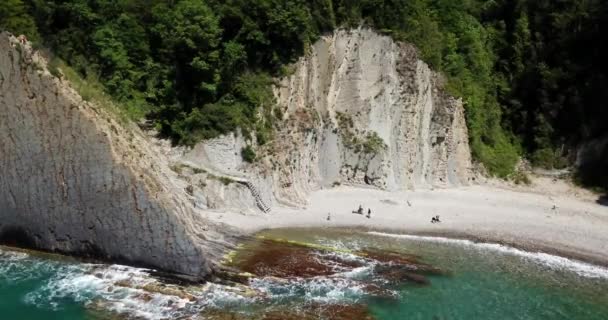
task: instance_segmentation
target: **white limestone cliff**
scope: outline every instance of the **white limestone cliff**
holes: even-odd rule
[[[22,43],[5,32],[0,37],[0,241],[48,250],[89,256],[155,267],[200,278],[208,274],[225,247],[230,245],[230,237],[224,235],[237,233],[224,226],[208,222],[200,211],[195,210],[185,191],[171,182],[175,180],[167,160],[152,150],[144,135],[132,124],[126,124],[104,109],[82,100],[67,81],[57,78],[48,71],[45,59],[31,49],[29,43]]]
[[[369,29],[341,30],[322,38],[313,45],[309,53],[295,64],[293,74],[281,80],[274,90],[282,119],[272,145],[257,149],[261,159],[254,166],[241,161],[240,149],[246,144],[240,136],[233,134],[199,144],[192,150],[186,150],[172,159],[203,168],[210,168],[220,174],[251,181],[262,201],[269,207],[278,204],[304,206],[310,191],[339,184],[367,185],[390,190],[456,186],[468,184],[472,174],[472,168],[462,101],[449,96],[445,91],[441,77],[420,60],[414,47],[407,44],[394,42],[390,37],[381,35]],[[245,191],[237,198],[253,207],[256,200]]]

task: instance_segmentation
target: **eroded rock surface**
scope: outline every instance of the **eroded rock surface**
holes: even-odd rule
[[[407,44],[397,43],[387,36],[380,35],[369,29],[338,30],[332,35],[324,37],[312,46],[310,53],[295,64],[293,74],[281,80],[275,89],[278,112],[282,117],[272,144],[258,149],[259,161],[253,166],[242,161],[240,151],[246,143],[242,137],[234,134],[204,142],[176,157],[174,161],[183,161],[233,177],[238,177],[252,182],[261,201],[268,207],[278,204],[304,206],[311,191],[340,184],[367,185],[389,190],[457,186],[469,183],[472,174],[470,152],[462,102],[446,94],[441,77],[420,60],[414,47]],[[254,208],[257,200],[248,196],[245,188],[236,198]]]
[[[200,212],[196,211],[184,190],[174,185],[169,163],[151,149],[142,133],[135,126],[120,122],[106,110],[86,102],[64,81],[48,72],[45,60],[26,43],[21,42],[4,32],[0,37],[0,239],[5,242],[62,252],[82,254],[152,266],[197,277],[205,276],[230,240],[224,237],[225,226],[208,223]]]

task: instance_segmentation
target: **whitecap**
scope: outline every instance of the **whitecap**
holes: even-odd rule
[[[37,278],[47,273],[53,272],[57,264],[51,261],[47,262],[39,259],[33,258],[27,253],[23,252],[4,250],[0,249],[0,280],[10,283],[16,283]]]
[[[250,286],[255,289],[266,294],[266,296],[274,300],[281,300],[297,298],[303,298],[304,300],[325,303],[332,303],[355,302],[365,295],[364,286],[359,282],[353,279],[338,277],[327,277],[322,276],[306,279],[299,278],[286,280],[278,280],[274,278],[262,278],[252,279]]]
[[[543,265],[554,270],[565,270],[573,272],[581,276],[589,278],[603,278],[608,279],[608,269],[603,267],[568,258],[557,256],[542,252],[530,252],[512,247],[494,243],[486,243],[478,242],[462,239],[455,239],[442,237],[424,236],[385,233],[381,232],[368,232],[368,234],[387,237],[420,241],[439,243],[451,244],[470,247],[478,249],[488,250],[521,257]]]

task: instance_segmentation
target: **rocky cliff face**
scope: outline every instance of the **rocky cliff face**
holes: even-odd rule
[[[195,276],[204,276],[237,232],[205,218],[208,210],[236,211],[248,214],[259,214],[277,205],[304,206],[311,191],[340,184],[365,185],[389,190],[456,186],[468,183],[472,170],[462,103],[444,92],[441,78],[419,60],[414,48],[367,29],[341,30],[318,41],[307,55],[295,64],[293,74],[279,81],[275,89],[276,99],[277,131],[272,143],[257,148],[258,161],[250,165],[241,159],[241,150],[248,142],[238,133],[203,142],[191,149],[170,146],[169,142],[147,136],[132,124],[121,122],[107,110],[86,102],[64,81],[50,74],[45,61],[26,44],[3,33],[0,38],[0,241],[13,242],[55,251],[88,254],[140,263]]]
[[[115,120],[114,116],[103,109],[84,101],[67,83],[50,74],[45,61],[26,44],[5,33],[0,38],[0,240],[54,251],[84,254],[148,265],[197,277],[204,277],[229,241],[222,234],[226,227],[206,222],[202,213],[195,209],[183,188],[172,183],[174,174],[169,168],[167,160],[156,154],[138,129]]]
[[[278,111],[282,118],[273,143],[257,150],[263,155],[256,165],[248,165],[241,160],[240,151],[244,144],[242,137],[233,135],[205,142],[173,159],[183,161],[234,177],[252,181],[261,200],[268,206],[278,203],[290,205],[305,205],[307,196],[311,190],[341,184],[368,185],[389,190],[456,186],[469,183],[471,172],[471,160],[462,102],[445,94],[441,77],[420,60],[413,46],[392,41],[390,37],[380,35],[368,29],[336,31],[333,35],[324,37],[312,46],[310,53],[295,64],[293,74],[281,80],[275,91]],[[247,196],[238,198],[254,207],[255,197]]]

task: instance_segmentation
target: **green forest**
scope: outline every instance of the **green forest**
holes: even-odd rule
[[[260,145],[271,139],[274,124],[272,78],[289,73],[289,64],[305,53],[308,46],[321,35],[340,27],[369,26],[396,39],[415,44],[426,62],[447,76],[449,92],[464,99],[473,156],[494,175],[505,178],[511,175],[520,156],[524,156],[537,167],[560,168],[573,164],[577,145],[608,134],[608,78],[607,58],[608,2],[600,0],[214,0],[5,0],[0,3],[0,28],[24,35],[39,45],[49,48],[56,57],[64,61],[83,78],[101,84],[104,90],[133,119],[145,118],[152,121],[161,134],[179,144],[189,144],[240,128],[247,135],[255,133]],[[579,181],[587,185],[608,187],[608,154],[604,154],[579,174]]]

